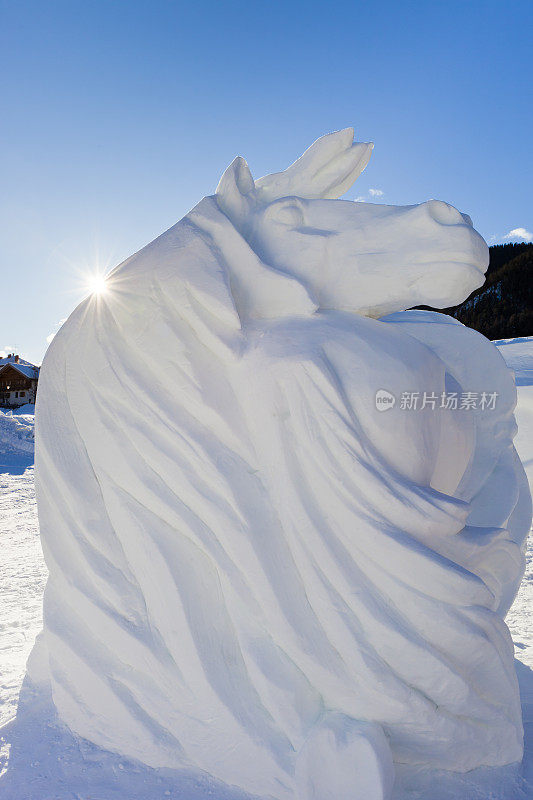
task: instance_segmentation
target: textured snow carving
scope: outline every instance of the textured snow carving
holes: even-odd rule
[[[254,181],[245,160],[237,158],[223,175],[215,196],[205,198],[183,220],[110,273],[106,293],[84,300],[53,340],[41,371],[36,426],[36,481],[42,541],[50,576],[44,600],[45,631],[39,642],[59,717],[72,731],[101,746],[152,766],[196,768],[254,795],[276,798],[388,798],[393,780],[392,761],[461,771],[519,761],[522,750],[522,726],[511,639],[503,619],[523,572],[523,544],[531,516],[529,489],[513,446],[515,391],[512,375],[492,343],[444,315],[404,310],[421,303],[445,307],[462,299],[483,282],[489,253],[467,216],[439,200],[405,208],[338,201],[368,162],[372,145],[354,144],[352,128],[319,139],[289,170]],[[497,392],[497,404],[483,409],[439,408],[442,394]],[[437,406],[408,410],[399,401],[404,392],[438,397]],[[397,402],[385,412],[375,407],[377,391],[393,394]]]

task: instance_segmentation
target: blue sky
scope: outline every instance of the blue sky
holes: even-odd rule
[[[203,196],[213,192],[223,170],[236,154],[246,156],[255,177],[284,168],[321,134],[353,124],[358,139],[375,141],[373,160],[347,197],[397,204],[417,203],[436,196],[471,214],[475,225],[489,242],[502,242],[512,229],[533,232],[531,132],[533,128],[531,37],[533,2],[401,2],[301,2],[297,0],[254,2],[143,0],[0,1],[0,66],[2,78],[0,261],[3,308],[0,323],[0,350],[13,350],[39,364],[48,339],[84,294],[84,273],[98,267],[113,266],[177,221]]]

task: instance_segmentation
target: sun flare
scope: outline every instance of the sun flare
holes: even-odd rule
[[[108,290],[105,276],[100,274],[101,275],[91,275],[87,282],[87,288],[91,294],[100,295],[105,294]]]

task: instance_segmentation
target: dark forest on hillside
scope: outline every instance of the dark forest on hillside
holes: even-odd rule
[[[533,335],[533,244],[505,244],[490,247],[490,261],[484,285],[475,291],[462,303],[455,307],[440,310],[440,313],[447,313],[492,340]]]

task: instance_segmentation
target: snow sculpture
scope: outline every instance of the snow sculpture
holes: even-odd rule
[[[522,576],[524,539],[530,520],[530,497],[513,445],[515,390],[512,376],[493,344],[445,315],[404,309],[423,303],[443,307],[459,302],[484,281],[488,250],[467,217],[442,201],[404,207],[337,201],[367,165],[372,145],[353,142],[352,128],[321,138],[286,171],[254,181],[245,161],[238,157],[223,175],[215,196],[204,198],[183,220],[110,273],[105,294],[90,297],[79,306],[50,345],[41,375],[37,417],[37,491],[42,540],[50,575],[45,597],[44,647],[53,699],[61,720],[83,738],[148,765],[201,770],[219,780],[261,797],[374,800],[390,796],[394,761],[458,771],[519,761],[522,751],[522,726],[511,639],[503,619]],[[454,409],[454,392],[465,404]],[[375,397],[389,398],[385,411]]]

